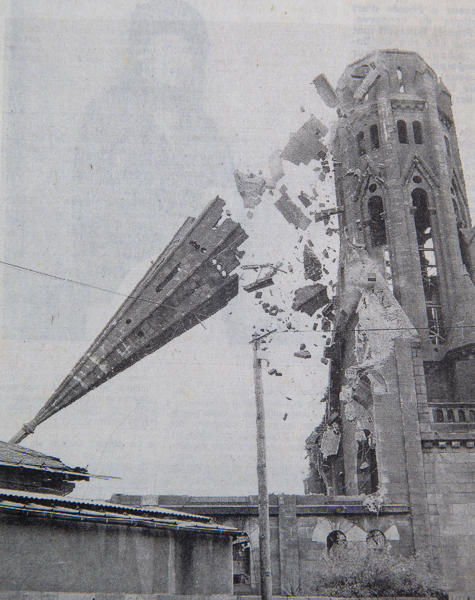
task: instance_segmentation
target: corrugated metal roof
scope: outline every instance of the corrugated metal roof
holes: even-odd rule
[[[53,494],[45,494],[37,492],[26,492],[0,488],[0,499],[10,499],[15,498],[19,500],[23,500],[27,503],[34,501],[45,506],[75,506],[104,512],[105,510],[114,512],[116,514],[149,515],[152,517],[175,517],[183,521],[211,522],[209,517],[176,511],[171,509],[159,507],[139,507],[113,503],[101,500],[85,499],[58,496]]]
[[[57,457],[47,455],[42,453],[16,444],[0,441],[0,464],[7,466],[40,469],[65,473],[71,473],[78,477],[87,479],[88,475],[86,470],[79,467],[72,468],[66,465]]]
[[[100,522],[113,525],[139,526],[158,529],[191,530],[205,533],[224,534],[235,536],[240,532],[235,528],[212,523],[210,518],[158,507],[154,509],[140,509],[133,507],[91,500],[69,499],[46,494],[17,492],[10,490],[0,489],[0,509],[32,515]]]

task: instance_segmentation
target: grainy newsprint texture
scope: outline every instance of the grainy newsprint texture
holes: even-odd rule
[[[470,0],[272,0],[6,0],[1,4],[0,399],[0,599],[63,600],[270,597],[447,597],[467,600],[475,596],[475,234],[471,219],[475,181],[474,51],[475,7]]]

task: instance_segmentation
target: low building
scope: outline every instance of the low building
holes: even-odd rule
[[[167,598],[178,596],[205,598],[219,594],[221,598],[231,597],[233,590],[233,542],[240,532],[231,526],[214,524],[209,516],[197,515],[160,507],[133,507],[118,503],[63,497],[74,488],[74,482],[88,480],[90,476],[85,469],[67,467],[59,459],[12,444],[0,442],[0,538],[2,542],[2,559],[0,563],[0,597],[16,598],[18,592],[43,593],[56,593],[55,598],[61,598],[63,593],[106,594],[163,594]]]

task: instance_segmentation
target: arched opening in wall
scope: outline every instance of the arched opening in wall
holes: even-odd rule
[[[447,413],[447,422],[455,422],[455,417],[453,409],[448,409],[446,415]]]
[[[339,530],[335,530],[328,534],[326,541],[327,547],[328,552],[334,551],[342,548],[346,546],[347,540],[345,534]]]
[[[356,137],[358,149],[358,152],[360,156],[361,156],[367,153],[366,152],[365,139],[364,132],[360,131],[357,135]]]
[[[421,121],[413,121],[412,123],[414,140],[415,144],[423,144],[423,135],[422,126],[420,122]]]
[[[233,544],[232,550],[233,560],[233,583],[236,591],[245,591],[251,584],[251,550],[249,536],[245,534],[236,538]]]
[[[475,410],[471,409],[470,408],[469,413],[470,421],[473,422],[475,422]]]
[[[370,219],[370,232],[372,244],[375,247],[383,246],[387,244],[384,209],[382,197],[378,196],[371,196],[368,201],[368,211]]]
[[[378,126],[374,124],[370,126],[370,136],[372,149],[379,149],[380,145]]]
[[[366,538],[366,542],[369,548],[376,549],[384,549],[387,543],[385,535],[382,531],[377,529],[372,529],[368,534]]]
[[[404,85],[403,76],[403,72],[401,67],[397,67],[397,68],[396,72],[399,85],[399,92],[401,93],[405,93],[406,90]]]
[[[376,492],[378,487],[378,477],[376,456],[374,439],[370,431],[366,429],[361,432],[358,442],[357,459],[357,472],[358,494],[370,494]]]
[[[444,415],[442,410],[438,408],[439,409],[433,409],[433,418],[434,422],[439,423],[445,422],[444,421]]]
[[[403,120],[398,120],[397,123],[397,129],[399,142],[403,144],[407,144],[409,143],[408,138],[407,126],[405,121]]]
[[[458,412],[458,421],[461,422],[466,422],[466,419],[465,412],[463,409],[459,409]]]
[[[429,337],[431,341],[434,345],[440,345],[445,341],[442,318],[439,290],[439,279],[433,238],[431,218],[429,213],[428,196],[426,191],[421,188],[417,188],[412,191],[411,197],[413,201],[415,225],[419,253],[421,272],[427,312]]]

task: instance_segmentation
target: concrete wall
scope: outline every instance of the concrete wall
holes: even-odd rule
[[[232,536],[178,532],[171,530],[145,528],[78,521],[63,521],[56,518],[20,517],[0,513],[0,538],[2,546],[2,559],[0,563],[0,590],[11,591],[18,590],[80,592],[175,593],[184,594],[224,594],[232,592]]]
[[[413,549],[412,526],[407,505],[392,505],[382,508],[379,514],[371,513],[362,505],[362,497],[327,497],[322,494],[309,495],[270,495],[271,564],[272,564],[273,594],[312,594],[315,589],[315,573],[320,562],[327,551],[327,536],[331,531],[342,530],[349,542],[365,545],[368,533],[376,528],[382,531],[394,552],[409,555]],[[248,534],[251,547],[251,584],[248,592],[257,593],[259,588],[259,550],[257,498],[253,496],[239,497],[134,496],[116,495],[112,500],[120,503],[151,506],[155,504],[192,513],[210,516],[220,524],[234,527]]]
[[[445,579],[450,589],[467,593],[475,593],[475,570],[473,556],[475,544],[475,448],[469,448],[458,443],[449,444],[444,447],[434,445],[424,450],[424,464],[429,506],[432,545],[438,559]]]

